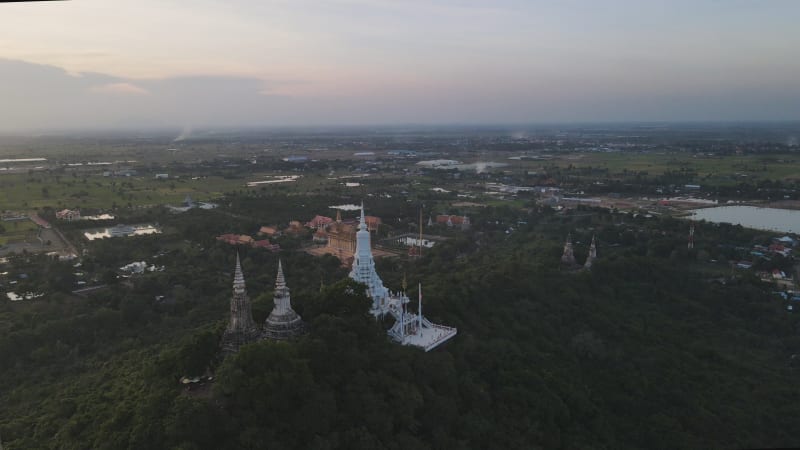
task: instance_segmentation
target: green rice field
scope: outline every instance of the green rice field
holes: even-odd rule
[[[697,181],[705,184],[718,185],[728,185],[749,180],[800,180],[800,155],[793,154],[773,155],[751,155],[709,156],[680,153],[579,153],[560,156],[546,162],[538,162],[532,165],[533,169],[545,170],[548,166],[584,168],[608,169],[610,175],[620,175],[626,172],[646,172],[648,176],[660,175],[668,171],[689,170],[697,173]]]
[[[188,194],[196,201],[213,201],[234,190],[247,190],[270,189],[295,190],[299,188],[314,189],[322,189],[327,184],[324,179],[309,180],[301,178],[295,182],[264,185],[252,188],[246,188],[246,181],[266,179],[261,176],[251,176],[233,179],[216,176],[160,180],[156,180],[149,177],[111,177],[93,176],[76,178],[65,176],[58,178],[39,173],[33,175],[11,174],[0,176],[0,210],[29,211],[49,207],[56,209],[71,208],[112,209],[116,207],[145,207],[168,204],[180,204]]]
[[[23,221],[4,221],[0,223],[5,231],[0,232],[0,246],[10,243],[21,242],[36,236],[37,226],[32,221],[28,220]]]

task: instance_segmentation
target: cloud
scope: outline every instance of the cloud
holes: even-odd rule
[[[399,76],[389,80],[374,79],[367,74],[343,78],[319,87],[302,79],[203,75],[140,79],[89,72],[71,74],[59,67],[0,58],[0,132],[71,129],[117,129],[230,127],[474,123],[515,123],[588,121],[800,120],[800,92],[795,81],[782,83],[772,82],[753,90],[742,84],[720,83],[671,84],[655,81],[636,84],[610,74],[581,77],[530,76],[526,73],[489,73],[416,80]],[[640,79],[652,80],[659,71],[652,69]]]
[[[90,88],[90,92],[101,94],[124,95],[148,95],[151,93],[143,88],[131,83],[125,82],[119,82],[117,83],[111,83],[98,86],[94,86]]]

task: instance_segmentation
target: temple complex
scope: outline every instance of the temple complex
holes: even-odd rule
[[[305,225],[315,229],[312,239],[314,243],[321,246],[306,249],[306,252],[315,256],[321,256],[325,254],[330,254],[337,257],[341,261],[343,266],[350,267],[356,250],[356,234],[358,230],[358,219],[342,219],[341,211],[337,211],[335,220],[321,216],[317,216]],[[365,222],[370,233],[376,233],[382,223],[381,218],[374,216],[364,216]],[[385,256],[392,253],[384,250],[373,249],[373,257]]]
[[[409,311],[410,300],[405,291],[405,281],[402,292],[393,292],[386,288],[376,271],[371,245],[371,238],[362,204],[358,231],[354,232],[355,242],[353,261],[350,278],[366,285],[367,294],[372,301],[370,313],[378,319],[389,315],[394,319],[394,323],[387,333],[392,340],[403,345],[412,345],[428,351],[438,346],[456,335],[457,328],[432,323],[422,315],[422,287],[420,283],[416,312]],[[247,295],[240,260],[237,253],[236,266],[230,308],[230,319],[222,339],[223,354],[235,353],[244,345],[263,339],[286,340],[295,338],[305,333],[308,327],[291,306],[290,291],[286,284],[281,261],[279,259],[274,296],[274,306],[261,331],[255,324],[252,317],[250,301]],[[342,224],[338,216],[336,223]]]
[[[265,338],[277,340],[286,340],[294,338],[304,334],[306,330],[306,326],[299,315],[292,308],[290,298],[290,292],[285,282],[281,261],[279,259],[278,268],[278,272],[275,283],[274,302],[274,307],[271,313],[265,322],[263,330]]]
[[[356,249],[356,226],[342,222],[340,211],[337,211],[336,221],[328,225],[327,231],[327,246],[326,250],[340,259],[344,261],[353,256]]]
[[[366,221],[362,203],[360,221],[356,238],[356,248],[350,278],[366,285],[368,296],[372,299],[371,314],[378,318],[390,315],[394,318],[395,324],[386,332],[392,340],[403,345],[413,345],[428,351],[438,346],[456,335],[458,329],[432,323],[422,315],[422,297],[420,284],[417,313],[409,312],[407,306],[411,302],[405,293],[392,292],[384,286],[382,281],[376,272],[371,247],[371,240]]]
[[[228,325],[222,337],[222,347],[223,353],[228,354],[237,352],[243,345],[257,341],[260,337],[260,333],[252,318],[251,305],[245,289],[245,283],[241,267],[239,255],[237,254],[236,265],[233,286],[233,293],[230,304],[230,317]]]

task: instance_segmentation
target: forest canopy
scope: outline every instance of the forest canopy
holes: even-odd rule
[[[558,267],[565,225],[547,211],[530,213],[525,224],[509,235],[487,218],[515,219],[513,210],[488,209],[475,217],[475,229],[442,243],[415,261],[380,259],[377,268],[387,285],[399,289],[403,276],[424,285],[427,317],[458,327],[458,337],[430,353],[390,343],[384,333],[389,324],[368,316],[369,301],[362,286],[349,280],[335,257],[315,258],[297,251],[281,254],[294,307],[310,325],[310,333],[295,342],[258,342],[221,361],[218,344],[228,314],[234,250],[210,239],[195,243],[174,239],[162,261],[168,268],[84,299],[58,290],[39,301],[0,304],[0,402],[0,429],[6,449],[69,448],[283,449],[529,448],[728,448],[789,446],[798,444],[793,422],[800,412],[792,354],[799,353],[798,324],[760,281],[744,275],[729,279],[723,284],[692,266],[700,249],[689,252],[678,236],[683,226],[667,218],[621,227],[603,213],[569,225],[583,243],[596,234],[602,251],[591,271],[564,271]],[[239,249],[256,320],[262,323],[269,311],[277,257],[270,253]],[[87,264],[114,267],[120,260],[161,251],[163,241],[141,236],[122,248],[99,242]],[[198,221],[187,215],[167,225],[192,233],[225,229],[224,219]],[[745,240],[755,236],[733,229],[704,226],[698,232]],[[178,380],[185,376],[214,376],[204,387],[187,390]],[[575,254],[585,258],[585,243]]]

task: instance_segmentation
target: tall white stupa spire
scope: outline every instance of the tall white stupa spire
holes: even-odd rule
[[[364,230],[368,231],[366,222],[365,217],[364,207],[363,200],[361,204],[360,216],[359,231]]]
[[[386,288],[375,270],[375,266],[370,244],[370,234],[368,230],[362,201],[359,229],[356,235],[356,249],[350,277],[354,280],[366,285],[368,296],[372,299],[373,303],[370,313],[377,317],[389,315],[395,319],[395,323],[387,332],[391,339],[403,345],[416,346],[428,351],[457,335],[457,328],[432,323],[422,315],[422,302],[421,283],[419,287],[419,300],[417,314],[409,313],[406,304],[411,302],[406,293],[407,283],[404,275],[403,291],[399,293],[392,293]]]
[[[354,280],[362,283],[367,286],[367,292],[369,296],[373,301],[373,313],[384,309],[390,293],[376,272],[373,256],[371,250],[371,238],[366,223],[363,203],[362,201],[359,229],[356,235],[356,249],[352,268],[349,276]]]
[[[237,251],[236,257],[236,261],[234,278],[233,285],[234,292],[239,293],[243,293],[245,290],[245,282],[242,271],[239,253]]]

